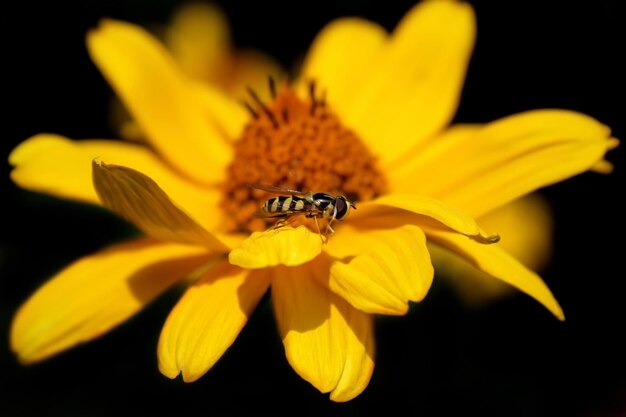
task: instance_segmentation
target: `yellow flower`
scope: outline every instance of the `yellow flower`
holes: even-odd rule
[[[22,362],[31,363],[98,336],[129,317],[169,287],[186,277],[193,280],[165,322],[158,344],[159,368],[164,375],[194,381],[207,372],[236,338],[261,297],[271,287],[271,298],[287,358],[296,373],[336,401],[348,401],[364,391],[374,368],[373,314],[401,315],[426,296],[434,274],[426,241],[440,245],[495,279],[505,282],[535,298],[561,320],[563,311],[541,278],[513,257],[473,220],[537,189],[591,169],[607,168],[604,153],[617,144],[607,127],[588,116],[565,110],[536,110],[481,125],[447,126],[455,112],[476,29],[472,8],[455,1],[425,1],[410,10],[390,36],[376,24],[359,19],[341,19],[331,23],[316,37],[297,82],[272,88],[269,102],[251,97],[248,112],[216,90],[185,77],[162,45],[139,27],[107,19],[87,37],[90,54],[147,136],[147,146],[103,140],[74,141],[52,134],[37,135],[18,146],[10,156],[13,180],[22,187],[84,202],[101,203],[142,230],[147,236],[119,244],[74,262],[38,290],[17,312],[11,331],[11,346]],[[336,221],[325,245],[320,237],[328,228],[323,218],[319,220],[320,234],[314,221],[263,231],[271,224],[253,215],[270,196],[248,186],[261,183],[306,190],[344,194],[358,206],[343,222]]]

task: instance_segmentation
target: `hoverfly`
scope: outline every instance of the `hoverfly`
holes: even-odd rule
[[[280,228],[290,223],[301,216],[314,219],[320,238],[322,234],[319,226],[318,219],[327,221],[323,241],[335,233],[331,226],[335,220],[342,221],[348,216],[351,208],[356,209],[355,204],[342,195],[336,195],[320,192],[306,192],[268,185],[256,184],[249,184],[250,187],[271,193],[281,195],[267,199],[258,212],[259,217],[278,220],[273,228]]]

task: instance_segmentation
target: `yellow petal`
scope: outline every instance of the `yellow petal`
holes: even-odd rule
[[[377,56],[375,65],[359,70],[367,73],[367,78],[352,101],[348,111],[342,115],[349,126],[356,130],[380,159],[383,166],[392,166],[396,160],[445,127],[455,114],[475,36],[474,14],[470,5],[461,2],[432,0],[421,2],[406,14],[393,33],[384,51]],[[360,39],[354,39],[352,49],[360,49]]]
[[[234,101],[216,89],[208,85],[195,82],[193,91],[202,107],[204,113],[207,120],[211,120],[222,135],[226,139],[233,142],[240,138],[240,135],[246,123],[250,120],[250,116],[242,104]]]
[[[45,193],[58,197],[96,204],[98,199],[91,181],[91,161],[95,155],[86,160],[82,156],[78,146],[68,139],[59,135],[47,134],[38,134],[19,144],[11,153],[9,157],[9,162],[13,167],[10,175],[12,180],[21,187],[33,191]]]
[[[225,61],[229,59],[231,41],[227,18],[223,11],[216,5],[197,2],[184,4],[177,9],[166,30],[165,41],[174,58],[185,73],[194,78],[211,84],[223,77],[226,69]]]
[[[345,360],[339,380],[334,388],[330,393],[330,400],[337,402],[346,402],[358,396],[368,385],[372,375],[374,367],[375,344],[373,326],[374,317],[350,307],[344,300],[336,299],[331,307],[332,312],[337,307],[342,317],[337,317],[331,313],[329,327],[332,333],[337,334],[343,331],[345,339],[343,344],[346,354]],[[296,345],[303,341],[294,341],[295,338],[290,340],[291,346]],[[296,358],[292,363],[300,363]]]
[[[296,228],[285,227],[262,232],[255,232],[238,247],[232,250],[229,255],[229,260],[231,264],[250,269],[264,268],[278,265],[295,266],[308,262],[320,254],[322,249],[322,242],[319,234],[311,232],[306,226],[300,226]]]
[[[368,248],[345,262],[341,261],[333,262],[330,271],[330,279],[324,278],[331,290],[345,299],[354,307],[368,313],[400,315],[407,313],[409,301],[422,301],[431,285],[433,277],[433,268],[431,264],[424,234],[418,226],[408,225],[396,229],[388,230],[359,232],[355,229],[344,227],[332,238],[327,246],[326,251],[332,254],[334,247],[350,247],[357,241]]]
[[[552,214],[548,203],[539,194],[532,194],[512,202],[479,218],[480,224],[491,230],[497,230],[502,237],[499,245],[511,255],[533,271],[540,271],[547,265],[552,253],[552,243],[553,225]],[[459,295],[467,304],[477,306],[496,300],[508,295],[516,293],[514,288],[484,273],[450,251],[435,246],[429,248],[435,268],[439,276],[450,281]]]
[[[603,174],[608,174],[612,173],[614,168],[612,163],[604,159],[601,159],[595,163],[591,166],[590,170]],[[620,143],[619,139],[615,138],[609,138],[606,144],[606,150],[609,151],[618,147]]]
[[[9,156],[9,163],[14,166],[11,177],[19,186],[34,191],[46,193],[59,197],[95,204],[101,204],[92,182],[92,163],[95,158],[104,159],[119,165],[131,166],[154,179],[164,191],[183,207],[190,216],[208,230],[215,230],[222,224],[220,211],[218,207],[220,195],[217,190],[199,186],[179,176],[146,147],[125,142],[106,140],[87,140],[73,141],[60,135],[48,134],[39,134],[28,139],[16,147]]]
[[[144,238],[116,245],[74,262],[37,290],[17,311],[11,330],[11,348],[18,355],[21,362],[28,363],[39,361],[82,342],[88,341],[104,333],[133,315],[162,292],[206,261],[206,253],[202,248],[166,243],[159,243]]]
[[[163,46],[142,29],[131,24],[104,19],[99,28],[90,32],[87,38],[90,56],[114,88],[149,140],[159,153],[181,172],[203,183],[214,183],[224,178],[226,166],[231,158],[232,149],[220,134],[219,130],[207,119],[200,103],[192,88],[193,84],[182,74]]]
[[[549,289],[539,276],[530,270],[510,255],[498,245],[482,245],[463,236],[448,232],[426,228],[425,231],[429,239],[445,247],[465,259],[477,268],[495,278],[502,280],[532,297],[543,305],[560,320],[564,320],[564,315],[560,306]]]
[[[181,371],[184,382],[195,381],[207,372],[234,341],[252,313],[258,302],[269,286],[269,275],[264,271],[247,271],[231,265],[224,261],[212,268],[186,292],[167,318],[160,337],[158,347],[159,369],[166,377],[175,378]]]
[[[435,227],[440,224],[459,233],[470,237],[482,243],[496,243],[500,237],[496,234],[490,235],[480,228],[474,219],[462,212],[435,199],[426,196],[406,194],[389,194],[359,205],[357,210],[351,215],[350,222],[356,226],[363,228],[373,227],[378,228],[384,224],[388,226],[395,226],[407,223],[422,225],[428,225]]]
[[[299,375],[323,393],[330,392],[330,399],[336,401],[347,401],[359,395],[369,383],[374,365],[374,344],[372,316],[355,309],[320,283],[315,274],[328,274],[328,270],[314,262],[294,268],[280,267],[275,269],[272,284],[272,299],[288,362]]]
[[[602,160],[606,152],[615,142],[610,136],[609,128],[590,117],[575,112],[560,110],[535,110],[507,117],[486,125],[480,129],[468,128],[435,142],[416,159],[395,172],[391,169],[389,183],[395,192],[421,193],[432,196],[464,210],[474,217],[478,217],[527,193],[586,171]]]
[[[317,36],[309,50],[303,68],[302,74],[296,87],[302,96],[308,96],[309,81],[315,81],[322,91],[327,91],[327,100],[340,115],[346,114],[349,110],[356,93],[371,74],[369,70],[375,65],[380,54],[387,41],[388,36],[385,30],[377,24],[365,20],[354,18],[343,18],[335,21],[326,26]]]
[[[126,220],[132,223],[148,235],[164,241],[201,245],[214,252],[224,252],[228,249],[215,237],[204,229],[186,214],[173,204],[165,192],[151,179],[143,174],[130,168],[93,161],[93,180],[95,188],[104,205]]]

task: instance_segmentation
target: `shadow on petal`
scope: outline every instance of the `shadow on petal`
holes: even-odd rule
[[[187,276],[204,263],[209,262],[207,254],[201,254],[193,257],[182,259],[171,259],[148,265],[137,271],[129,277],[127,282],[130,290],[137,300],[142,304],[147,302],[153,298],[157,293],[162,291],[162,288],[171,286],[176,282]]]

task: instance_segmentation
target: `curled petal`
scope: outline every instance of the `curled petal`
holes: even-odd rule
[[[129,318],[165,290],[207,261],[207,255],[203,248],[167,243],[159,243],[150,239],[143,238],[116,245],[78,260],[65,268],[35,292],[18,310],[13,321],[11,331],[11,348],[18,355],[21,362],[28,363],[39,361],[59,352],[97,337]]]
[[[92,165],[94,186],[104,205],[125,219],[132,223],[147,234],[160,240],[205,246],[209,250],[216,252],[223,252],[227,250],[226,246],[199,225],[185,213],[173,204],[165,192],[151,179],[145,175],[133,169],[94,161]]]
[[[285,227],[262,232],[255,232],[238,247],[232,250],[229,255],[229,260],[231,264],[250,269],[264,268],[278,265],[295,266],[308,262],[318,256],[322,249],[321,237],[304,226],[300,226],[296,228]]]
[[[314,274],[328,274],[328,269],[314,262],[294,268],[278,267],[273,271],[272,288],[272,299],[287,359],[295,371],[303,378],[322,392],[330,392],[331,400],[340,402],[349,400],[357,396],[366,388],[372,375],[374,364],[374,344],[372,316],[355,309],[320,283]]]
[[[429,239],[445,247],[456,254],[462,257],[477,268],[491,276],[509,284],[529,295],[539,302],[560,320],[564,320],[564,312],[550,290],[539,276],[523,265],[505,251],[498,245],[481,245],[460,235],[444,231],[426,228],[425,231]]]
[[[359,205],[355,212],[350,219],[355,226],[367,228],[369,227],[376,228],[380,227],[382,222],[398,225],[404,222],[434,227],[442,225],[459,233],[470,237],[481,243],[489,244],[497,242],[500,237],[496,234],[488,234],[478,226],[475,220],[463,212],[432,198],[420,195],[400,194],[389,194]]]
[[[252,313],[258,302],[269,286],[269,274],[258,271],[243,270],[224,261],[211,268],[199,281],[189,288],[167,318],[160,337],[158,346],[159,368],[163,374],[170,378],[175,378],[180,372],[185,382],[195,381],[208,371],[234,341]]]
[[[358,241],[360,251],[346,261],[336,261],[332,263],[328,284],[331,290],[347,300],[353,307],[368,313],[401,315],[407,313],[409,301],[422,301],[431,285],[433,278],[433,269],[427,247],[424,233],[416,226],[409,225],[390,230],[360,232],[356,229],[342,228],[340,233],[333,237],[325,249],[329,254],[334,252],[345,255],[356,247],[351,243]]]

